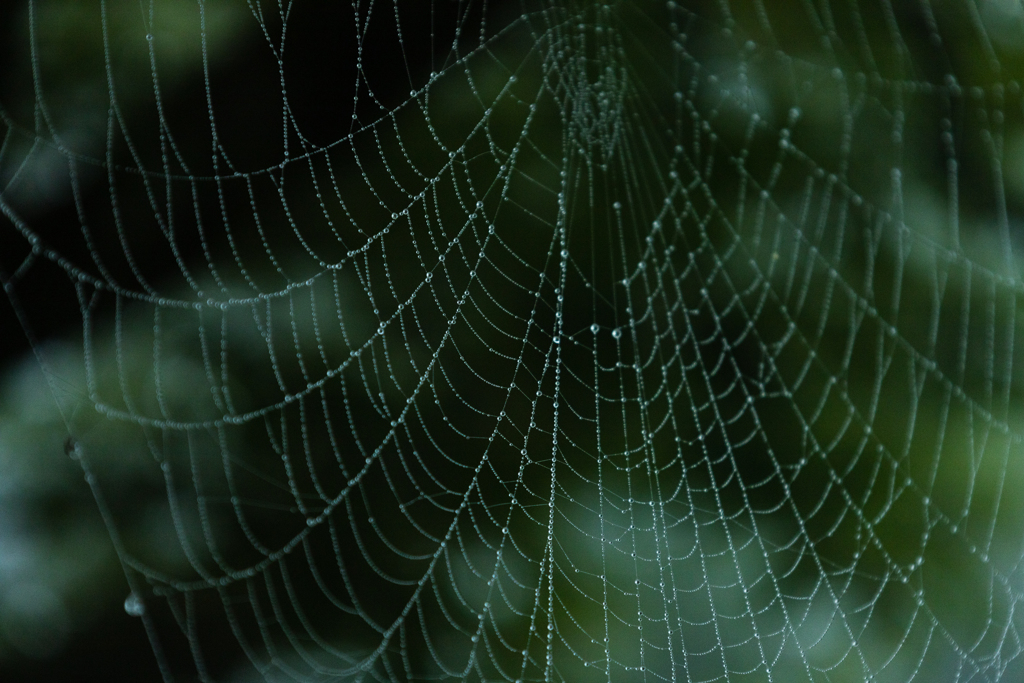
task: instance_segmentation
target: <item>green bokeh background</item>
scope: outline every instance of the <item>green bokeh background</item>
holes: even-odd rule
[[[197,677],[191,632],[212,679],[257,680],[236,639],[262,640],[247,606],[299,605],[322,641],[264,628],[277,649],[265,675],[332,679],[317,666],[342,667],[380,645],[365,617],[392,620],[408,599],[446,532],[453,546],[415,623],[384,659],[426,677],[464,666],[483,603],[485,641],[503,633],[513,645],[489,652],[467,677],[494,681],[528,652],[524,678],[543,678],[545,640],[528,637],[529,618],[500,607],[487,583],[506,536],[534,563],[546,557],[548,514],[555,514],[557,574],[538,580],[562,636],[551,648],[562,680],[607,680],[601,659],[611,653],[613,680],[642,680],[674,670],[681,679],[768,680],[750,624],[771,651],[774,680],[858,681],[884,665],[882,680],[1015,680],[1022,541],[1019,354],[1021,213],[1024,208],[1024,116],[1018,80],[1024,67],[1024,12],[1013,2],[848,5],[748,4],[615,2],[406,8],[403,39],[379,9],[360,49],[350,9],[297,4],[285,23],[270,5],[218,2],[93,3],[46,0],[8,11],[0,100],[4,117],[2,275],[11,288],[4,329],[27,328],[33,353],[6,352],[0,417],[0,678],[74,680],[85,667],[111,681],[160,679],[139,619],[125,615],[124,597],[135,590],[160,645],[161,666],[188,681]],[[639,646],[635,628],[603,624],[606,604],[619,614],[664,610],[654,556],[677,553],[687,666]],[[262,551],[282,548],[299,532],[309,541],[253,580],[240,569],[218,590],[203,588],[195,565],[261,566]],[[309,565],[348,561],[351,587],[318,579],[365,600],[358,615],[329,604]],[[504,550],[508,605],[530,609],[537,566]],[[123,415],[187,422],[248,414],[247,419],[183,432]],[[77,282],[78,271],[153,297],[115,297]],[[453,511],[485,462],[470,512],[452,527]],[[380,561],[411,586],[385,581],[360,557]],[[560,419],[557,477],[550,462],[556,396]],[[448,51],[460,10],[466,9],[457,58]],[[421,467],[404,480],[378,464]],[[234,606],[243,615],[235,634],[223,616]],[[318,662],[295,653],[305,646],[330,653]],[[806,648],[804,659],[781,639],[796,634]],[[47,245],[34,259],[24,229]],[[410,560],[377,542],[382,531]],[[257,291],[282,294],[243,303]]]

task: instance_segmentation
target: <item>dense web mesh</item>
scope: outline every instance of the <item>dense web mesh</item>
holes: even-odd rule
[[[143,620],[166,680],[809,681],[990,681],[1020,677],[1023,518],[1020,365],[1020,218],[1024,209],[1024,119],[1018,78],[1024,68],[1024,8],[1013,0],[814,2],[360,2],[328,10],[309,3],[40,2],[24,7],[24,68],[5,92],[0,157],[0,276],[68,421],[68,444],[99,504],[132,589],[124,608]],[[76,307],[61,346],[34,334],[52,322],[62,300]],[[55,220],[43,206],[60,198],[74,208]],[[68,35],[102,36],[73,53]]]

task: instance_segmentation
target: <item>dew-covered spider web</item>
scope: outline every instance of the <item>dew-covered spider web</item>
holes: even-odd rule
[[[1016,0],[754,0],[750,2],[358,1],[338,7],[291,0],[28,1],[18,17],[22,55],[3,90],[0,158],[0,277],[67,420],[68,445],[97,501],[131,587],[124,608],[143,622],[165,680],[370,681],[1012,681],[1023,675],[1024,454],[1020,372],[1024,190],[1024,7]]]

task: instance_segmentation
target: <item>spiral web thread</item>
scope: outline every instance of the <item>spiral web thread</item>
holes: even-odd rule
[[[191,6],[191,50],[202,51],[201,109],[169,114],[159,1],[123,20],[114,2],[94,10],[103,35],[104,152],[76,150],[35,52],[32,117],[4,112],[0,202],[4,214],[5,288],[28,330],[47,311],[17,304],[37,273],[60,279],[80,304],[84,409],[69,418],[71,448],[97,498],[133,590],[125,608],[145,621],[165,679],[367,680],[990,681],[1019,676],[1022,516],[1017,314],[1023,289],[1013,241],[1024,199],[1022,129],[1023,10],[1015,2],[537,3],[510,17],[492,3],[414,9],[409,3],[355,3],[338,30],[356,45],[349,132],[315,144],[289,100],[290,17],[301,5],[248,2],[241,16],[279,66],[264,95],[278,111],[277,138],[227,141],[244,117],[222,103],[207,53],[209,2]],[[38,160],[56,160],[76,206],[77,226],[34,223],[27,177]],[[145,45],[146,103],[129,112],[118,64],[122,44]],[[408,94],[362,69],[387,53],[409,78]],[[155,499],[165,536],[135,528],[138,501]],[[201,131],[206,151],[180,143],[186,121]],[[29,4],[38,32],[47,5]],[[60,397],[68,374],[50,370]]]

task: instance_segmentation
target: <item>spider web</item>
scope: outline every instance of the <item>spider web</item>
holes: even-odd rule
[[[91,91],[69,93],[51,86],[72,58],[45,54],[59,2],[28,3],[28,106],[5,103],[0,166],[4,286],[68,420],[68,447],[93,491],[132,587],[124,608],[144,622],[165,680],[820,681],[1010,680],[1020,675],[1023,533],[1018,313],[1022,291],[1016,244],[1024,200],[1024,120],[1018,74],[1024,66],[1024,10],[1018,2],[721,2],[355,3],[322,21],[344,48],[336,64],[292,63],[317,41],[295,28],[318,20],[302,3],[242,3],[230,22],[215,19],[215,4],[151,3],[90,6],[82,29],[102,34]],[[218,78],[213,38],[236,20],[250,36],[248,84]],[[32,336],[54,314],[34,293],[76,302],[78,358]],[[43,221],[40,203],[63,192],[76,207],[70,221]],[[184,53],[197,64],[194,78],[174,75]]]

